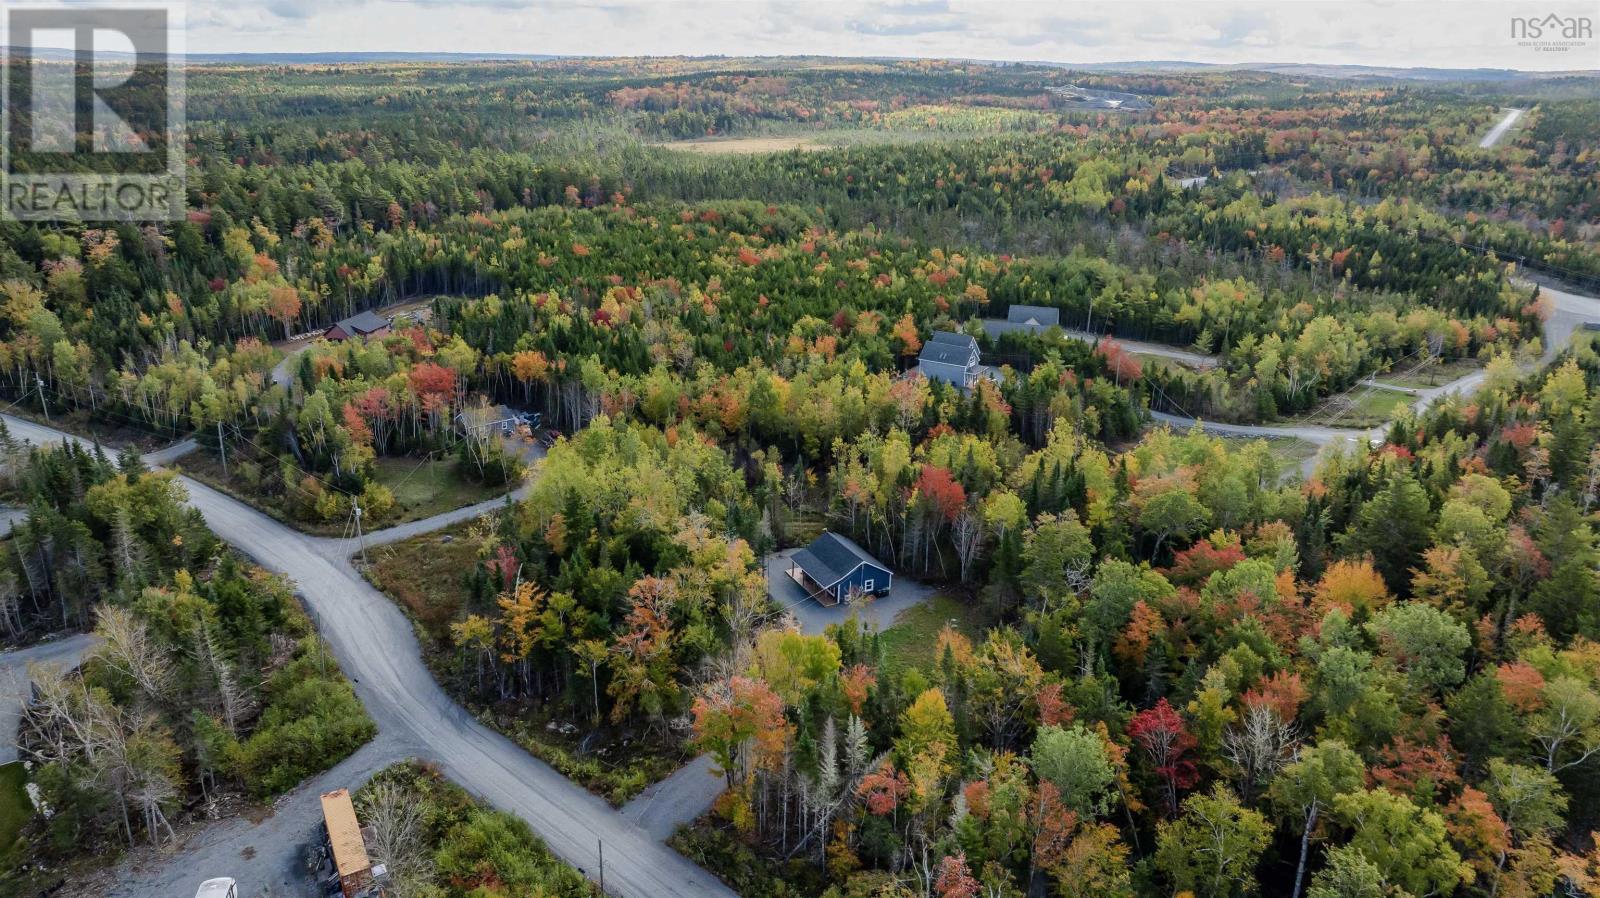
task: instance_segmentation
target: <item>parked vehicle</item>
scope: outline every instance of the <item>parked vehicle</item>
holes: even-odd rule
[[[233,878],[219,877],[206,880],[200,885],[195,894],[195,898],[238,898],[237,882]]]

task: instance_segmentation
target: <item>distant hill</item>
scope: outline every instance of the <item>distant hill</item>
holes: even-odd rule
[[[1216,64],[1187,61],[1136,61],[1078,64],[1043,61],[1036,64],[1070,68],[1083,71],[1140,74],[1167,72],[1226,71],[1250,71],[1277,74],[1352,80],[1392,80],[1478,82],[1512,82],[1600,74],[1592,70],[1541,72],[1484,68],[1460,69],[1385,67],[1360,65],[1331,65],[1308,63],[1266,63]]]
[[[187,53],[188,62],[198,64],[238,64],[301,65],[355,63],[531,61],[546,61],[569,57],[557,54],[550,54],[419,52],[321,52],[317,53]]]
[[[277,65],[316,65],[339,64],[429,62],[546,61],[571,57],[553,54],[416,52],[372,52],[189,53],[184,56],[188,64]],[[6,54],[24,56],[31,52],[43,59],[61,61],[72,57],[71,51],[54,48],[29,48],[7,47]],[[133,53],[103,52],[102,57],[109,59],[132,59]]]
[[[1136,60],[1096,63],[1037,60],[1018,62],[961,57],[958,61],[994,65],[1030,65],[1090,72],[1135,74],[1246,71],[1294,76],[1354,80],[1421,81],[1497,83],[1540,81],[1577,76],[1600,77],[1600,70],[1580,70],[1544,72],[1482,68],[1458,69],[1389,67],[1378,66],[1275,62],[1224,64],[1179,60]],[[188,53],[186,62],[201,65],[296,65],[542,61],[576,58],[575,54],[553,54],[377,51],[373,52],[294,52]],[[860,63],[905,61],[916,57],[875,56],[865,57],[834,57],[812,56],[734,57],[707,55],[679,59],[739,63],[803,64],[833,61]],[[68,59],[69,51],[48,48],[35,51],[45,59]],[[27,54],[25,48],[9,48],[10,54]],[[126,58],[127,54],[107,53],[108,58]],[[631,57],[588,57],[599,60]]]

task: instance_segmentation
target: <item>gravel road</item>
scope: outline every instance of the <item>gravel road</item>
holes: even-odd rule
[[[1505,115],[1478,144],[1479,148],[1487,149],[1495,146],[1523,113],[1524,109],[1514,108],[1505,110]]]
[[[30,663],[52,663],[69,669],[77,667],[84,655],[96,641],[89,634],[76,634],[0,654],[0,765],[17,760],[18,754],[15,737],[21,716],[22,705],[29,691],[27,668]]]
[[[451,779],[492,804],[525,819],[556,854],[597,880],[599,844],[605,844],[607,892],[628,898],[731,898],[733,893],[712,876],[664,846],[654,835],[497,733],[477,722],[443,692],[422,662],[410,621],[384,596],[368,584],[348,562],[347,543],[304,535],[232,498],[191,479],[180,477],[193,504],[219,536],[263,566],[295,582],[323,635],[379,729],[379,742],[357,766],[375,768],[390,760],[413,756],[436,762]],[[148,870],[122,870],[111,895],[147,898],[182,898],[207,876],[228,875],[238,867],[237,840],[225,837],[173,855]],[[39,444],[71,437],[28,421],[3,416],[13,435]],[[292,801],[272,819],[287,818],[280,825],[294,831],[300,818]],[[265,834],[277,852],[285,839]],[[244,882],[246,896],[260,887]],[[293,894],[274,887],[273,896]]]
[[[1220,436],[1254,438],[1296,438],[1324,447],[1332,445],[1348,446],[1362,441],[1381,438],[1387,428],[1379,427],[1364,430],[1313,425],[1251,425],[1208,422],[1152,411],[1150,416],[1156,423],[1182,430],[1199,424],[1206,433]],[[1550,304],[1550,314],[1544,324],[1543,353],[1532,370],[1549,364],[1565,349],[1575,332],[1587,324],[1600,324],[1600,298],[1579,295],[1547,284],[1540,284],[1541,298]],[[1487,376],[1486,370],[1479,370],[1439,386],[1413,390],[1412,408],[1420,411],[1446,395],[1470,396],[1481,387]],[[1304,470],[1309,474],[1317,459],[1307,459]]]

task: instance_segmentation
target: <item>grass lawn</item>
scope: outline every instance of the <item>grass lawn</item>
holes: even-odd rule
[[[376,460],[376,480],[394,493],[397,511],[385,525],[421,519],[494,498],[509,490],[509,487],[490,487],[468,482],[456,475],[456,460],[425,460],[383,457]]]
[[[372,550],[368,576],[377,588],[395,600],[435,640],[447,637],[449,624],[465,604],[468,596],[463,576],[472,570],[476,559],[476,544],[468,538],[471,522],[415,537]]]
[[[977,605],[939,592],[927,602],[908,608],[897,617],[891,626],[882,631],[881,638],[885,656],[884,666],[887,671],[897,673],[910,667],[931,668],[938,660],[938,638],[947,623],[953,623],[957,630],[976,642],[982,638],[987,615]]]
[[[1408,366],[1403,366],[1400,371],[1378,377],[1378,381],[1385,384],[1413,389],[1435,387],[1472,373],[1482,368],[1482,363],[1472,358],[1462,358],[1429,365],[1417,371],[1410,371]]]
[[[1316,456],[1320,448],[1317,444],[1298,439],[1286,438],[1270,438],[1265,440],[1271,452],[1286,469],[1299,470],[1302,463]]]
[[[20,863],[20,833],[33,815],[33,807],[25,791],[26,771],[22,763],[18,761],[0,766],[0,869],[16,869]]]

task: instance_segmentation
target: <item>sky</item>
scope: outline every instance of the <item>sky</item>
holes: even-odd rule
[[[1600,0],[1203,0],[1147,2],[965,0],[565,0],[187,0],[187,46],[190,53],[399,51],[584,55],[822,55],[968,58],[1069,63],[1145,60],[1178,60],[1223,63],[1282,62],[1539,70],[1600,69],[1600,44],[1591,34],[1600,21]],[[1518,40],[1512,34],[1512,18],[1550,16],[1589,17],[1591,36],[1563,50],[1558,42]]]

